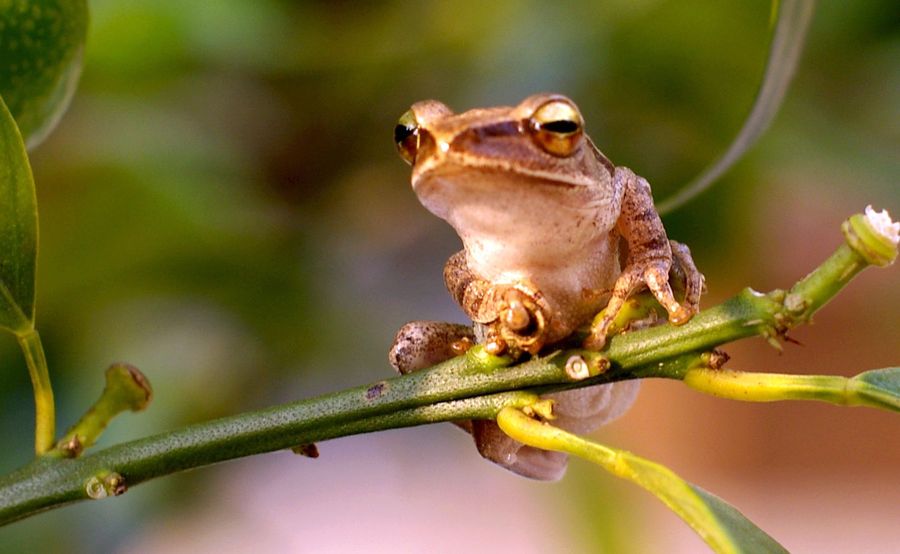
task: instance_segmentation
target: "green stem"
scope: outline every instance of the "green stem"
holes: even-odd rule
[[[655,359],[666,358],[692,351],[706,351],[722,344],[743,338],[758,335],[773,339],[782,336],[792,328],[809,321],[813,313],[823,306],[860,272],[871,264],[862,253],[843,243],[828,259],[788,291],[775,290],[767,294],[760,293],[748,288],[719,305],[701,312],[684,325],[677,327],[665,325],[613,337],[608,350],[608,357],[619,362],[624,368],[643,365]]]
[[[47,364],[39,334],[33,327],[25,331],[16,333],[17,339],[25,358],[34,390],[35,406],[35,451],[39,456],[53,448],[55,436],[55,409],[54,398]]]
[[[71,427],[59,442],[51,453],[68,457],[78,457],[84,449],[93,445],[114,417],[125,410],[138,411],[145,409],[152,397],[152,390],[146,377],[135,367],[128,364],[119,363],[111,365],[106,372],[106,385],[100,397],[75,425]]]
[[[847,244],[843,244],[818,268],[798,282],[789,292],[784,301],[796,324],[808,321],[811,315],[837,294],[839,290],[868,265],[862,255]]]
[[[340,410],[335,408],[353,397],[357,400],[373,387],[362,387],[353,390],[262,411],[191,426],[180,430],[119,445],[76,459],[42,458],[0,480],[0,526],[50,508],[93,497],[88,487],[92,482],[111,474],[125,477],[121,491],[155,477],[256,453],[287,449],[297,445],[379,430],[471,418],[493,419],[504,406],[524,407],[537,401],[536,395],[523,392],[510,392],[396,410],[367,418],[351,419],[336,417]],[[360,408],[355,413],[376,413],[380,410]]]

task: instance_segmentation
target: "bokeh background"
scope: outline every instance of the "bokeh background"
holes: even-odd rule
[[[110,444],[191,423],[390,377],[385,355],[395,330],[408,319],[464,320],[441,285],[442,263],[460,244],[450,228],[418,205],[390,138],[395,119],[415,100],[437,97],[456,109],[514,103],[536,91],[559,91],[578,101],[593,139],[612,160],[649,178],[658,199],[675,190],[724,149],[748,110],[764,64],[770,13],[767,2],[694,0],[434,2],[91,0],[92,22],[81,88],[57,131],[31,155],[42,214],[37,317],[51,366],[62,428],[73,422],[102,389],[102,371],[113,360],[135,363],[151,378],[157,396],[148,411],[116,420],[100,444]],[[480,460],[466,437],[448,424],[324,442],[317,461],[279,452],[153,481],[114,499],[60,509],[0,530],[1,552],[454,552],[698,552],[704,547],[688,528],[646,493],[577,461],[558,485],[528,482]],[[841,220],[870,203],[899,215],[900,77],[900,13],[892,0],[820,3],[794,86],[776,122],[757,146],[710,192],[665,219],[670,235],[689,244],[708,281],[710,306],[750,284],[760,290],[790,285],[839,244]],[[675,383],[646,382],[635,408],[595,437],[661,462],[737,506],[790,549],[799,552],[891,552],[900,538],[900,426],[890,413],[813,404],[750,405],[704,397]],[[900,362],[900,291],[897,268],[863,274],[780,354],[758,339],[729,346],[734,368],[847,375]],[[0,470],[10,471],[31,457],[32,398],[24,363],[11,337],[0,337]]]

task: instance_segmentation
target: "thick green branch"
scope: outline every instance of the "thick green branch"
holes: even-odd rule
[[[231,459],[364,432],[442,421],[494,417],[505,406],[523,406],[534,402],[536,392],[635,378],[658,377],[681,380],[690,372],[711,364],[707,352],[723,343],[754,335],[763,335],[773,340],[795,325],[806,322],[814,310],[823,305],[862,268],[884,259],[874,258],[853,245],[849,242],[791,290],[761,294],[748,289],[721,305],[702,312],[680,328],[667,325],[614,336],[604,354],[609,363],[604,373],[576,382],[566,370],[574,356],[595,360],[601,354],[579,350],[561,351],[514,366],[505,365],[510,361],[486,355],[480,347],[428,370],[316,398],[216,420],[115,446],[73,460],[46,456],[0,479],[0,525],[70,502],[114,494],[152,478]]]

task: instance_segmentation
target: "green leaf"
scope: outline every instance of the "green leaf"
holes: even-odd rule
[[[857,395],[866,400],[866,404],[896,411],[900,411],[900,367],[894,367],[863,372],[850,379]]]
[[[38,145],[54,127],[67,107],[80,76],[88,19],[86,0],[0,0],[0,93],[14,117],[29,148]]]
[[[703,504],[707,507],[718,524],[727,534],[737,548],[733,550],[723,549],[722,551],[757,553],[784,553],[789,552],[767,534],[749,520],[735,508],[718,497],[693,484],[687,483]]]
[[[0,328],[5,328],[20,334],[33,328],[35,287],[35,270],[38,236],[36,199],[33,178],[23,142],[15,122],[4,102],[0,98]]]
[[[721,553],[787,553],[783,547],[734,508],[719,498],[684,480],[666,467],[628,452],[601,445],[528,417],[519,409],[506,407],[497,415],[497,423],[506,434],[527,445],[547,450],[567,452],[597,464],[617,476],[632,481],[656,496],[689,525],[715,551]]]

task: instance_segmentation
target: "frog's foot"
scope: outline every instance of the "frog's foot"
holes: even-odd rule
[[[435,321],[413,321],[401,327],[396,336],[389,352],[389,362],[400,374],[405,374],[429,367],[461,354],[474,343],[475,337],[471,326]]]
[[[532,479],[548,481],[557,481],[564,475],[568,461],[568,455],[562,452],[548,451],[525,445],[507,436],[493,420],[473,420],[471,432],[479,452],[484,458],[497,464],[515,473]]]
[[[534,354],[544,345],[550,321],[548,305],[540,291],[526,283],[522,282],[512,285],[493,285],[486,298],[493,305],[486,307],[497,316],[488,326],[485,343],[486,349],[491,353],[497,355],[504,353],[508,349],[514,355],[522,351]]]
[[[699,297],[703,287],[703,277],[696,268],[687,248],[679,243],[674,243],[674,257],[678,264],[675,273],[682,272],[685,280],[685,302],[680,304],[675,298],[670,283],[670,270],[672,266],[672,257],[666,256],[640,259],[627,265],[616,282],[610,299],[599,322],[592,326],[590,334],[584,343],[584,347],[598,350],[603,348],[613,322],[631,294],[644,284],[668,314],[669,322],[676,325],[686,323],[699,309]]]

